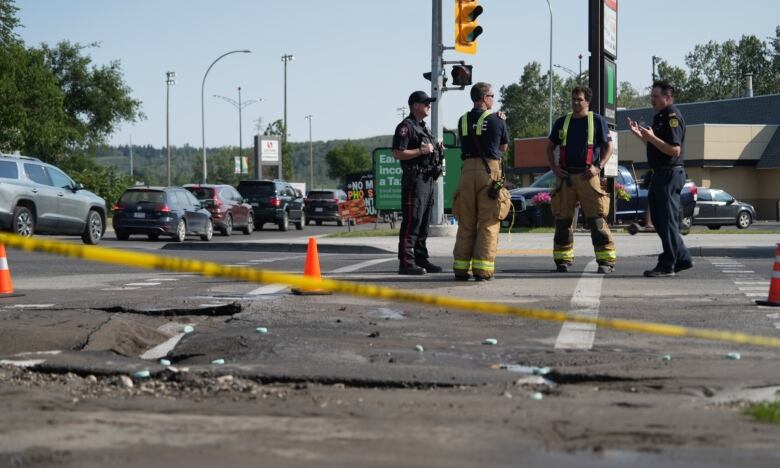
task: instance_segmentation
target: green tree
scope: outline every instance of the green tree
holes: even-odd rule
[[[105,199],[109,210],[111,210],[114,203],[116,203],[125,189],[133,184],[133,180],[128,176],[119,175],[114,168],[110,168],[102,167],[96,163],[95,158],[81,154],[71,155],[72,156],[58,158],[55,163],[66,172],[77,182],[81,183],[88,189],[94,192]]]
[[[647,95],[640,95],[638,91],[634,89],[630,82],[624,81],[625,82],[620,82],[617,99],[617,106],[620,108],[632,109],[636,108],[649,107],[649,99]]]
[[[500,88],[501,110],[507,112],[507,124],[510,134],[510,138],[521,138],[541,136],[546,135],[548,128],[548,110],[545,105],[547,98],[547,78],[541,74],[541,65],[537,62],[533,62],[526,65],[518,83],[514,83]]]
[[[19,21],[16,16],[17,8],[12,0],[0,0],[0,45],[4,45],[17,40],[14,30],[19,26]]]
[[[52,155],[63,152],[65,147],[64,143],[68,132],[63,107],[63,93],[46,63],[44,53],[39,50],[25,48],[21,42],[10,42],[0,47],[0,150],[6,152],[19,151],[25,154],[49,159]]]
[[[66,144],[72,148],[100,144],[114,131],[119,123],[123,121],[134,122],[145,117],[140,111],[141,102],[131,97],[131,89],[124,83],[119,62],[114,60],[107,66],[94,66],[89,55],[82,55],[83,51],[89,47],[97,47],[97,43],[86,46],[63,41],[52,48],[42,43],[42,49],[46,57],[46,63],[53,73],[64,95],[63,106],[66,117],[68,132]]]
[[[327,152],[325,159],[329,166],[328,174],[332,179],[343,180],[346,175],[351,173],[370,170],[372,164],[370,155],[364,146],[348,140],[342,145],[334,148]]]

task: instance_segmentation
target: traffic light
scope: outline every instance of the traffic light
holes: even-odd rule
[[[422,74],[424,75],[423,76],[426,80],[431,81],[431,72],[426,72]],[[445,75],[443,78],[443,85],[446,86],[448,79]]]
[[[477,0],[456,0],[455,11],[455,49],[460,52],[471,54],[476,54],[477,38],[483,33],[483,28],[477,24],[477,19],[484,11],[483,7],[479,5]]]
[[[451,71],[451,73],[453,80],[453,84],[457,86],[467,86],[472,84],[472,65],[454,65]]]

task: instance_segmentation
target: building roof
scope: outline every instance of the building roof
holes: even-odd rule
[[[780,125],[780,94],[769,95],[701,102],[677,104],[687,125],[704,124]],[[762,169],[769,169],[780,168],[780,128],[777,129],[755,167]],[[627,130],[626,117],[650,123],[655,113],[652,107],[644,108],[618,110],[616,120],[617,130]]]

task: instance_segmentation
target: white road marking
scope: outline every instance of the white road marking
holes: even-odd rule
[[[366,267],[394,260],[394,258],[388,258],[384,259],[375,259],[339,268],[327,273],[332,274],[348,273],[356,271]],[[288,288],[290,286],[278,284],[269,284],[256,289],[248,293],[248,295],[268,295],[277,293]]]
[[[752,270],[722,270],[723,273],[733,274],[736,273],[741,274],[745,274],[749,273],[751,274],[756,272]]]
[[[745,293],[743,294],[747,297],[766,297],[767,295],[767,293]]]
[[[51,350],[49,351],[42,351],[24,352],[15,354],[14,356],[26,356],[47,355],[57,355],[62,353],[62,351],[60,350]]]
[[[1,359],[0,361],[0,365],[11,365],[19,367],[30,367],[44,363],[46,361],[42,359],[25,360],[19,361]]]
[[[737,285],[758,285],[769,286],[769,281],[735,281],[734,283]]]
[[[299,254],[300,255],[280,257],[270,258],[269,258],[249,260],[246,262],[252,264],[259,263],[270,263],[278,261],[288,260],[301,258],[303,256]]]
[[[604,275],[590,273],[598,267],[595,259],[589,262],[577,284],[570,305],[570,312],[577,315],[592,318],[598,317],[602,284]],[[587,324],[572,322],[564,322],[555,343],[555,349],[574,349],[587,350],[592,348],[595,336],[596,328],[595,324]]]
[[[11,309],[42,309],[49,308],[55,306],[55,304],[17,304],[13,305],[7,306],[4,308]]]
[[[117,291],[136,290],[141,288],[139,287],[111,287],[109,288],[102,288],[101,291]]]
[[[160,344],[146,351],[138,357],[142,359],[150,360],[155,359],[161,358],[165,356],[177,345],[180,340],[184,337],[185,333],[179,333]]]
[[[738,289],[741,291],[766,291],[767,289],[767,287],[763,286],[759,286],[755,287],[739,287]]]
[[[178,279],[176,278],[151,278],[149,279],[145,281],[178,281]]]
[[[137,286],[141,287],[146,286],[156,286],[162,284],[158,282],[141,282],[137,283],[128,283],[124,285],[132,287]]]

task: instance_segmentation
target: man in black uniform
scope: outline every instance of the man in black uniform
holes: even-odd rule
[[[643,273],[648,277],[674,276],[676,272],[692,268],[693,262],[680,234],[679,225],[680,194],[685,182],[683,145],[685,136],[685,123],[679,109],[673,105],[673,87],[666,81],[660,80],[653,83],[651,94],[651,103],[656,113],[652,127],[644,127],[628,117],[628,125],[633,134],[647,143],[647,155],[648,163],[653,170],[648,195],[648,202],[656,230],[661,240],[663,249],[654,268]]]
[[[435,164],[432,160],[441,149],[440,145],[435,142],[423,119],[429,115],[431,103],[436,100],[422,91],[415,91],[408,98],[410,113],[396,128],[393,138],[392,147],[394,158],[401,162],[402,170],[402,221],[400,229],[398,253],[399,263],[399,275],[421,275],[441,272],[442,268],[429,262],[426,242],[428,234],[429,220],[434,202],[433,195],[435,178],[439,176],[430,170]]]

